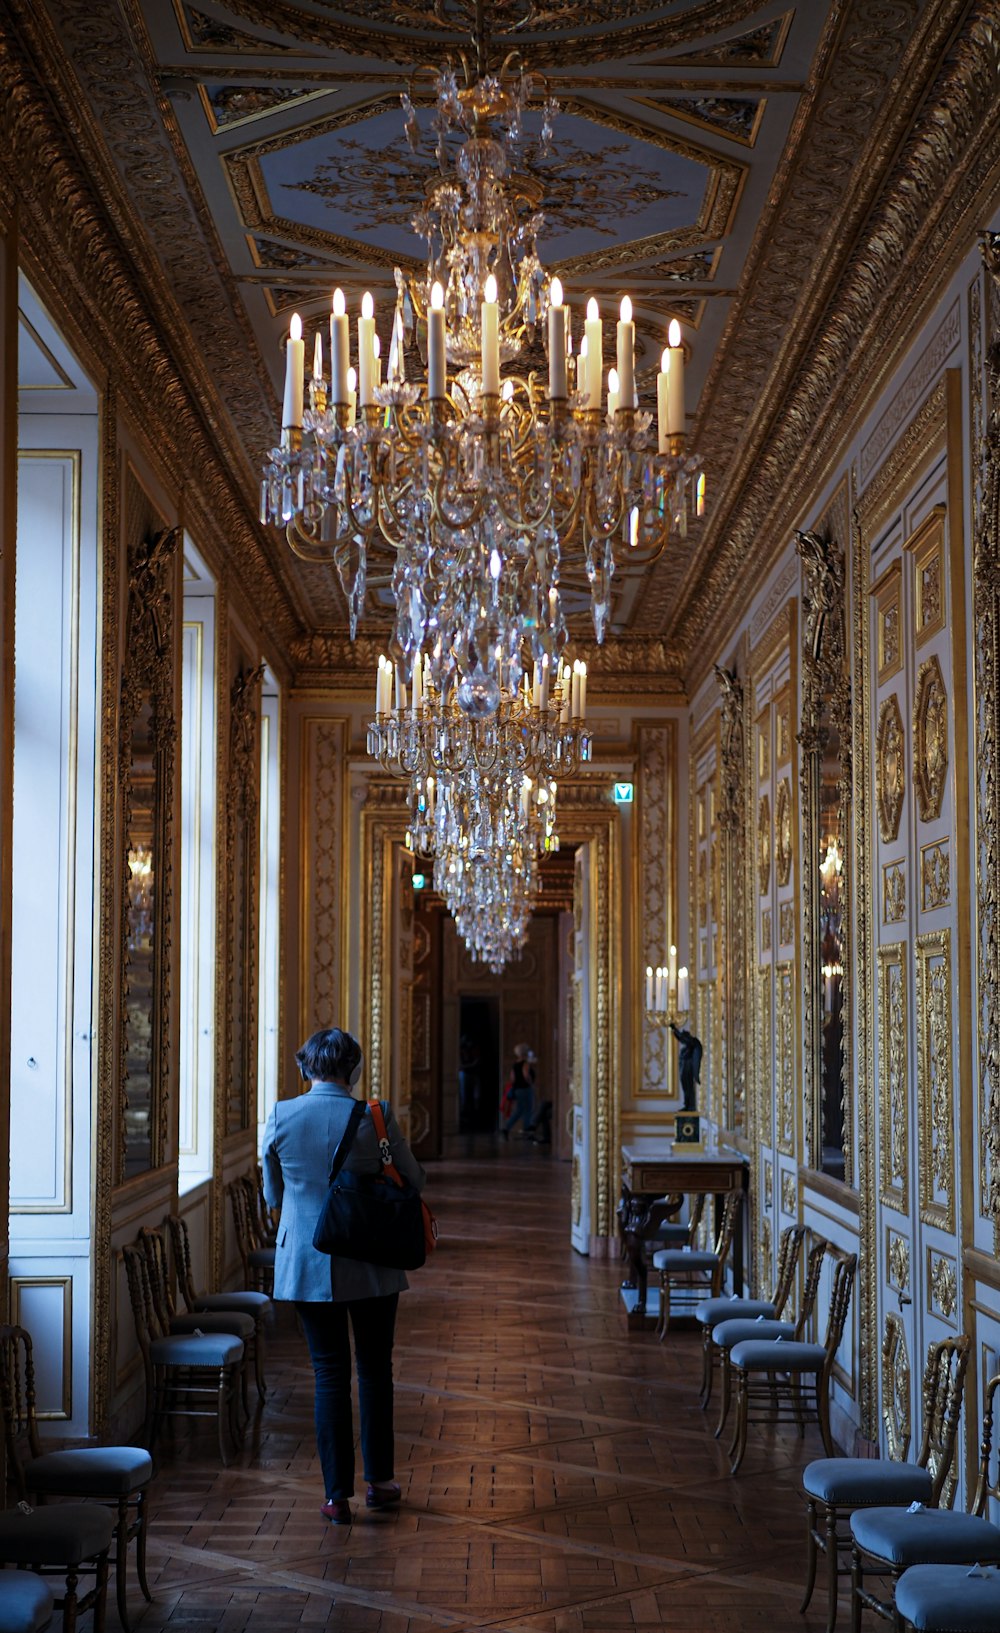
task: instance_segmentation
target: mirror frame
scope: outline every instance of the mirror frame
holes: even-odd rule
[[[222,1137],[243,1133],[255,1125],[258,1054],[257,1010],[258,935],[260,764],[259,740],[260,688],[265,669],[263,662],[249,668],[241,662],[231,685],[230,698],[228,774],[227,778],[224,877],[226,881],[225,922],[226,973],[224,1015],[225,1069]]]
[[[824,531],[796,531],[796,546],[803,568],[803,643],[800,780],[803,836],[802,897],[803,901],[805,1154],[809,1168],[822,1174],[823,1114],[822,956],[819,941],[820,886],[818,860],[820,841],[822,763],[827,739],[826,715],[839,738],[838,812],[844,855],[840,884],[843,961],[841,991],[844,1184],[854,1185],[852,1054],[851,842],[852,734],[851,686],[846,635],[846,566],[844,546]]]

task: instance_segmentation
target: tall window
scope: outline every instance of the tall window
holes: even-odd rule
[[[216,815],[217,746],[216,739],[216,615],[215,582],[191,541],[185,538],[182,661],[181,790],[181,923],[179,1191],[183,1194],[211,1178],[213,1158],[215,1037]]]

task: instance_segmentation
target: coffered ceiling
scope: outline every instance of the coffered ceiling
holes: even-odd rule
[[[545,264],[560,273],[579,324],[586,295],[595,293],[610,318],[627,289],[636,307],[639,395],[654,408],[656,366],[671,316],[680,319],[689,352],[689,431],[706,458],[712,504],[708,519],[643,576],[618,576],[616,630],[659,637],[680,653],[746,569],[757,543],[726,565],[763,458],[780,433],[780,402],[817,342],[830,289],[862,223],[861,206],[892,158],[894,121],[911,120],[958,3],[899,0],[680,0],[657,8],[635,0],[486,0],[485,18],[497,58],[513,49],[548,79],[561,108],[551,157],[538,154],[538,119],[527,119],[524,164],[540,190],[546,222],[539,244]],[[101,147],[134,231],[149,247],[149,275],[167,325],[179,325],[190,341],[184,365],[253,507],[261,456],[274,441],[287,319],[297,309],[309,331],[327,319],[332,285],[342,285],[352,306],[371,288],[384,349],[394,304],[393,267],[419,264],[422,245],[410,226],[429,172],[407,146],[398,99],[419,65],[437,65],[467,45],[477,10],[470,0],[198,0],[37,0],[51,48],[63,52],[79,89],[81,130]],[[265,539],[300,636],[343,629],[345,606],[333,573],[295,561],[277,531]]]

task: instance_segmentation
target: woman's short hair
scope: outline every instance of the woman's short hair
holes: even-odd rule
[[[303,1078],[314,1081],[347,1081],[362,1056],[361,1046],[352,1035],[337,1028],[319,1030],[313,1033],[296,1053],[296,1060]]]

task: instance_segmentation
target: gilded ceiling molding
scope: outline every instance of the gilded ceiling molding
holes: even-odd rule
[[[704,534],[703,553],[711,565],[677,606],[676,622],[699,656],[692,679],[710,658],[746,582],[749,561],[757,577],[767,564],[760,559],[759,540],[782,538],[786,515],[790,526],[801,494],[816,490],[844,439],[886,381],[911,340],[915,313],[925,309],[973,233],[973,217],[988,208],[1000,175],[1000,30],[992,5],[980,0],[944,53],[965,6],[952,2],[924,12],[898,96],[875,95],[889,112],[859,162],[856,131],[839,156],[827,130],[813,132],[799,178],[788,180],[782,220],[760,235],[772,260],[759,267],[756,282],[771,326],[783,316],[787,328],[801,334],[789,292],[789,229],[801,230],[799,188],[817,166],[827,174],[813,177],[819,193],[810,192],[810,220],[847,158],[855,196],[827,199],[840,239],[850,242],[853,221],[859,234],[846,268],[830,258],[828,283],[815,307],[817,331],[809,355],[796,362],[794,383],[780,362],[768,387],[747,347],[763,351],[761,330],[746,311],[734,310],[729,322],[742,328],[730,368],[741,371],[742,396],[721,402],[707,389],[696,434],[709,469],[725,468],[733,453],[716,440],[755,419],[764,429],[734,465],[732,483]],[[892,76],[904,59],[903,44],[880,28],[879,16],[898,22],[906,7],[887,8],[856,0],[854,26],[841,31],[849,60],[826,71],[835,106],[825,100],[816,119],[829,125],[853,76],[864,73],[867,100],[877,71]],[[654,586],[644,602],[644,618],[663,618],[662,591]],[[928,72],[937,73],[927,95]],[[770,412],[781,401],[780,419]]]
[[[279,581],[247,499],[247,491],[231,472],[246,468],[240,447],[233,442],[234,464],[215,451],[230,433],[203,415],[177,371],[180,363],[188,377],[200,373],[187,328],[146,244],[133,240],[119,179],[105,159],[78,91],[56,95],[52,80],[61,54],[51,35],[43,34],[44,10],[14,2],[0,18],[0,78],[6,91],[0,107],[0,142],[19,193],[25,269],[97,383],[110,377],[119,385],[119,406],[146,435],[176,492],[185,488],[196,504],[204,528],[198,541],[220,561],[228,561],[240,593],[280,644],[298,624],[288,592]],[[203,396],[211,397],[209,376],[202,374]],[[95,49],[88,35],[87,54]],[[22,40],[30,41],[31,59]]]
[[[648,14],[647,0],[626,0],[609,6],[604,0],[585,0],[584,5],[544,6],[538,28],[553,31],[553,39],[532,29],[533,4],[517,12],[514,42],[533,68],[557,67],[562,63],[599,63],[611,57],[625,58],[652,50],[671,50],[742,22],[759,10],[759,0],[705,0],[686,9],[683,16],[629,26],[626,18]],[[442,11],[435,5],[398,3],[392,7],[393,30],[384,31],[385,7],[376,0],[347,0],[329,20],[288,0],[226,0],[226,10],[250,23],[289,36],[308,45],[365,56],[377,55],[409,65],[415,61],[437,63],[449,53],[468,45],[475,23],[475,7],[465,6],[465,27],[444,24]],[[494,43],[509,47],[512,31],[502,26],[510,17],[510,8],[498,7],[501,25],[489,27]],[[614,21],[617,25],[573,39],[560,31],[570,26],[593,28]],[[357,25],[345,20],[357,16]]]

